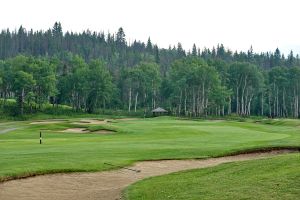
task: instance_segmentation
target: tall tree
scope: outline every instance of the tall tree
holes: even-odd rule
[[[192,53],[193,56],[197,56],[197,48],[195,44],[193,44]]]
[[[230,87],[232,90],[234,95],[235,105],[235,110],[237,114],[247,116],[251,114],[251,110],[254,97],[255,97],[262,86],[263,77],[261,73],[255,65],[252,65],[248,63],[232,63],[234,64],[230,65],[228,73],[229,73]]]
[[[153,46],[150,38],[149,36],[146,47],[147,52],[151,53],[153,50]]]

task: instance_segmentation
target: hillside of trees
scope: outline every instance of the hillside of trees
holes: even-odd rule
[[[148,112],[159,106],[163,107],[175,115],[194,117],[213,115],[222,116],[234,113],[241,116],[258,115],[272,117],[299,117],[300,75],[300,58],[291,51],[289,55],[283,55],[278,48],[273,52],[254,53],[252,47],[246,52],[232,52],[221,44],[211,48],[198,49],[195,44],[190,51],[185,51],[180,43],[175,47],[160,48],[149,39],[146,44],[138,40],[128,44],[122,27],[114,34],[92,32],[88,30],[81,33],[63,32],[61,23],[55,23],[52,29],[45,31],[27,31],[21,26],[17,31],[3,30],[0,34],[0,108],[4,113],[9,104],[10,99],[16,99],[13,115],[22,115],[28,113],[34,113],[42,109],[46,105],[52,104],[53,108],[59,105],[68,105],[75,111],[94,113],[103,110],[124,110],[131,113],[138,112]]]

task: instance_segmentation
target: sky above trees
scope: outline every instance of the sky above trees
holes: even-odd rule
[[[35,30],[46,29],[51,26],[56,21],[60,21],[65,30],[80,32],[87,29],[94,31],[105,31],[116,32],[119,27],[123,27],[126,33],[127,41],[140,40],[146,42],[149,35],[152,41],[160,46],[166,48],[170,45],[177,45],[178,41],[182,43],[184,49],[191,49],[194,42],[201,48],[205,46],[210,48],[214,45],[221,43],[233,50],[248,50],[252,44],[255,52],[265,51],[273,51],[278,47],[287,55],[292,48],[295,53],[300,53],[300,26],[298,26],[299,12],[300,1],[294,0],[229,0],[225,1],[221,0],[187,0],[183,1],[177,0],[129,0],[125,1],[121,0],[111,0],[107,1],[91,0],[75,0],[71,1],[51,0],[28,0],[26,1],[15,0],[1,2],[0,23],[0,29],[17,29],[21,24],[28,30],[32,28]]]

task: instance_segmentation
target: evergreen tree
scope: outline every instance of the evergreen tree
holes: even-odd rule
[[[146,48],[147,52],[151,53],[153,50],[152,42],[151,41],[150,36],[148,39]]]
[[[274,68],[276,66],[280,66],[281,64],[281,54],[279,49],[277,47],[274,53],[273,62],[272,66],[273,64]]]
[[[194,42],[192,50],[192,54],[193,56],[197,56],[197,48],[195,44]]]
[[[116,42],[119,47],[123,47],[126,43],[125,35],[124,31],[122,27],[121,26],[118,30],[118,31],[116,35]]]
[[[290,67],[294,66],[295,62],[295,57],[294,59],[293,51],[291,50],[289,55],[288,56],[287,63],[289,67]]]

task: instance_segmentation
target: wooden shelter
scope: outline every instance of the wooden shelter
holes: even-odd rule
[[[152,111],[153,116],[160,116],[168,113],[168,111],[160,107],[157,108],[153,110]]]

